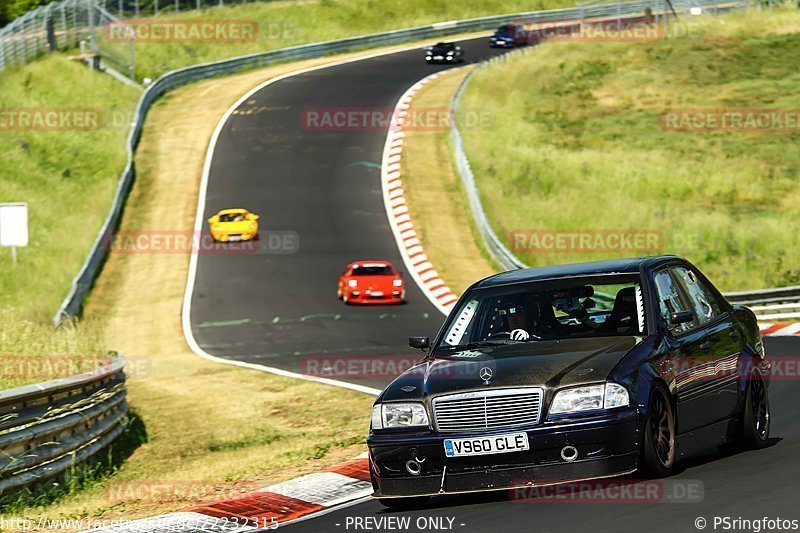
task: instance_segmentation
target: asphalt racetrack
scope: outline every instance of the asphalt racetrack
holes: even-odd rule
[[[348,262],[364,259],[389,260],[401,271],[405,270],[388,222],[382,196],[380,167],[387,131],[378,127],[332,131],[306,119],[313,114],[341,110],[391,113],[398,99],[409,87],[428,74],[445,69],[449,65],[426,65],[422,48],[307,72],[266,86],[232,114],[220,134],[211,162],[204,220],[223,208],[242,207],[261,215],[259,253],[199,253],[190,315],[194,338],[210,354],[312,375],[323,371],[320,365],[352,358],[369,363],[379,356],[389,356],[386,364],[365,372],[349,371],[335,378],[380,389],[391,380],[392,365],[405,364],[418,353],[407,347],[409,335],[434,335],[444,318],[407,276],[407,304],[394,306],[346,306],[336,298],[337,279]],[[477,61],[503,52],[487,47],[487,37],[463,43],[467,61]],[[296,253],[272,253],[268,235],[279,236],[290,231],[300,239]]]
[[[426,65],[419,49],[326,68],[281,80],[262,89],[236,111],[223,128],[211,163],[204,218],[225,207],[244,207],[261,215],[262,231],[293,232],[300,238],[297,253],[199,254],[190,318],[195,339],[207,353],[307,374],[315,358],[352,359],[415,355],[407,346],[408,335],[434,335],[444,318],[411,281],[407,285],[407,304],[399,306],[348,307],[336,299],[336,280],[347,262],[358,259],[386,259],[405,270],[386,217],[380,182],[380,164],[387,131],[316,131],[303,120],[309,110],[365,109],[390,111],[405,90],[427,74],[449,67]],[[675,475],[662,482],[647,498],[585,501],[573,497],[559,500],[498,492],[434,498],[427,508],[411,512],[391,511],[371,500],[284,527],[299,532],[406,531],[467,531],[471,532],[522,531],[758,531],[754,528],[714,526],[715,517],[733,519],[800,519],[800,386],[795,376],[773,382],[770,392],[772,417],[771,446],[761,451],[723,452],[713,449],[678,463]],[[789,373],[800,352],[800,337],[772,337],[764,340],[769,358],[785,361]],[[477,61],[501,52],[487,48],[485,38],[463,43],[468,61]],[[392,378],[388,375],[343,375],[336,378],[380,389]]]

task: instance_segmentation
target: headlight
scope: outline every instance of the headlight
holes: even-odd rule
[[[396,287],[400,287],[403,285],[403,281],[400,279],[394,279],[393,282],[393,286]]]
[[[348,286],[351,287],[357,287],[358,282],[354,279],[350,279],[349,281],[348,279]]]
[[[428,55],[427,57],[426,55],[426,60],[431,60],[432,58],[432,56]]]
[[[372,425],[373,429],[404,427],[425,426],[429,425],[427,414],[423,404],[419,403],[388,403],[375,405],[372,414]]]
[[[249,226],[250,231],[251,230],[255,230],[256,228],[256,224],[253,222],[251,222]]]
[[[213,229],[214,231],[219,232],[221,228],[219,227],[221,226],[215,225],[214,224]]]
[[[592,410],[609,409],[629,405],[629,396],[625,387],[615,383],[605,383],[607,384],[571,388],[560,391],[556,394],[549,411],[550,414],[562,414]]]

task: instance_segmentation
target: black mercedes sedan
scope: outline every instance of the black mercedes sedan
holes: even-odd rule
[[[421,506],[432,495],[537,486],[623,475],[639,470],[652,477],[669,476],[677,460],[696,450],[721,445],[766,446],[770,425],[768,393],[770,371],[754,314],[746,308],[730,304],[694,265],[673,255],[516,270],[495,275],[473,284],[461,297],[433,341],[426,337],[412,337],[409,344],[426,352],[423,359],[392,382],[375,401],[368,444],[373,493],[387,506],[400,508]]]

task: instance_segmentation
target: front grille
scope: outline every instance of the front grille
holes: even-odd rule
[[[502,389],[447,395],[434,398],[433,403],[434,417],[437,429],[442,432],[479,431],[491,429],[498,429],[537,424],[540,416],[543,388],[529,388]]]

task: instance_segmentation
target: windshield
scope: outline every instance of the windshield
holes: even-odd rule
[[[219,215],[219,221],[224,223],[227,222],[238,222],[246,220],[245,214],[241,213],[228,213]]]
[[[386,265],[365,265],[363,266],[354,266],[352,272],[352,276],[386,276],[395,275],[391,267]]]
[[[512,31],[512,27],[507,25],[503,25],[505,26],[500,26],[496,31],[496,35],[499,36],[510,36]]]
[[[439,348],[487,344],[502,344],[585,337],[639,335],[645,330],[643,304],[638,275],[615,275],[542,281],[476,289],[471,292],[451,319]]]
[[[450,51],[455,49],[455,44],[451,43],[438,43],[433,47],[433,51],[438,52],[443,52]]]

